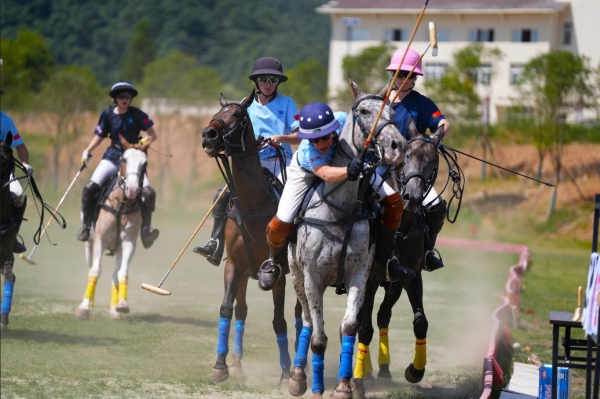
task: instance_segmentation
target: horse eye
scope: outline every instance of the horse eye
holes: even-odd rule
[[[370,111],[366,109],[361,109],[360,112],[360,114],[365,115],[371,114],[370,113]]]

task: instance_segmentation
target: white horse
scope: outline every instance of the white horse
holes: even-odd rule
[[[101,206],[99,214],[86,245],[86,261],[89,269],[88,274],[88,284],[81,303],[76,310],[76,316],[82,319],[87,319],[94,304],[95,290],[98,279],[101,273],[103,251],[109,250],[115,254],[116,265],[112,278],[110,309],[110,317],[117,319],[124,313],[128,313],[130,309],[127,300],[127,290],[129,267],[135,251],[142,220],[141,214],[140,193],[147,164],[147,152],[148,144],[142,146],[128,143],[121,137],[123,151],[121,166],[111,192]]]
[[[359,190],[359,182],[346,181],[339,183],[323,183],[314,194],[303,217],[305,222],[298,227],[296,244],[290,243],[288,257],[293,284],[303,309],[303,325],[288,391],[295,396],[303,395],[307,389],[305,369],[309,339],[312,352],[313,380],[312,390],[314,398],[322,398],[324,390],[323,378],[324,356],[327,346],[327,337],[324,330],[323,309],[323,295],[328,286],[337,282],[340,259],[343,263],[343,281],[347,295],[346,311],[340,326],[342,346],[338,376],[338,384],[332,398],[352,398],[350,382],[352,375],[352,360],[358,324],[357,315],[363,303],[365,288],[374,255],[374,246],[369,243],[370,230],[368,218],[356,214],[356,203]],[[343,128],[332,166],[345,166],[361,152],[383,102],[381,97],[363,94],[354,82],[349,82],[355,99],[351,114]],[[389,165],[403,162],[403,149],[405,141],[392,121],[393,110],[385,105],[373,139],[383,158]],[[345,252],[343,248],[348,219],[355,218]]]

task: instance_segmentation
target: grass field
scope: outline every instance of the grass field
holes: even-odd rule
[[[219,310],[222,298],[222,268],[216,268],[190,251],[193,245],[204,243],[210,232],[210,225],[203,228],[175,267],[163,286],[172,292],[172,296],[160,297],[139,288],[142,283],[158,284],[203,217],[205,210],[196,215],[180,214],[171,209],[160,209],[155,225],[161,229],[161,238],[147,251],[139,244],[131,269],[129,288],[130,314],[118,321],[108,317],[110,275],[114,269],[113,258],[105,256],[96,294],[96,305],[89,321],[81,321],[74,316],[74,310],[81,300],[88,279],[83,244],[74,239],[79,225],[76,193],[61,209],[69,224],[64,231],[52,225],[50,236],[56,247],[44,239],[33,256],[38,265],[31,267],[18,258],[14,269],[17,277],[9,330],[1,339],[1,398],[185,398],[208,397],[270,398],[291,397],[287,392],[278,390],[279,367],[277,346],[271,326],[272,314],[271,295],[259,290],[255,281],[250,281],[243,364],[246,378],[232,378],[222,383],[211,382],[210,375],[215,359]],[[390,331],[393,383],[389,386],[368,385],[370,398],[478,398],[481,392],[481,370],[490,335],[491,314],[500,303],[508,268],[517,261],[517,256],[442,248],[447,268],[425,275],[425,309],[429,320],[427,372],[423,381],[414,387],[403,379],[404,368],[413,360],[412,312],[404,296],[397,305]],[[336,379],[339,354],[338,327],[345,308],[345,298],[336,296],[333,289],[327,292],[325,318],[329,344],[326,356],[326,395],[330,395]],[[293,349],[293,309],[295,294],[288,284],[286,317],[288,321],[290,345]],[[35,213],[30,209],[27,214],[30,220],[22,230],[30,253],[36,221]],[[310,397],[311,376],[309,371],[309,389],[305,397]],[[378,345],[375,339],[371,347],[375,353]]]

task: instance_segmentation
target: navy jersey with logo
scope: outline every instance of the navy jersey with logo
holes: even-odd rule
[[[417,130],[422,134],[426,134],[427,128],[433,133],[437,130],[439,122],[445,118],[434,102],[432,100],[416,91],[412,90],[400,103],[394,103],[391,108],[395,111],[394,122],[399,131],[407,140],[411,138],[408,131],[408,127],[411,116],[416,124]]]

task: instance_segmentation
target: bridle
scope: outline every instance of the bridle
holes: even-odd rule
[[[367,95],[356,100],[352,107],[353,125],[353,131],[357,123],[366,140],[370,133],[370,129],[365,126],[358,113],[358,108],[361,103],[366,100],[373,100],[384,101],[383,98],[377,95]],[[376,128],[373,137],[373,143],[378,147],[376,140],[386,126],[394,124],[393,120],[391,120],[380,118],[380,122]],[[361,146],[356,146],[356,143],[354,143],[354,147],[358,148]]]
[[[422,171],[417,171],[410,173],[407,175],[404,174],[404,169],[401,170],[399,180],[402,192],[401,194],[404,194],[408,181],[414,178],[418,178],[422,181],[424,186],[423,191],[423,198],[425,198],[432,188],[437,178],[438,170],[438,164],[439,160],[438,149],[436,143],[432,142],[430,136],[426,136],[422,137],[417,137],[411,139],[406,142],[405,149],[411,144],[420,141],[435,146],[435,151],[434,151],[436,159],[436,165],[432,171],[429,176],[425,176]],[[405,150],[405,154],[409,152]]]
[[[247,137],[250,130],[248,128],[251,124],[249,115],[245,107],[240,103],[231,102],[233,103],[226,103],[221,109],[231,106],[236,106],[242,111],[243,115],[236,123],[233,127],[229,128],[228,124],[221,118],[213,117],[209,123],[209,126],[202,131],[203,137],[212,131],[216,131],[217,135],[216,139],[215,137],[205,138],[211,142],[216,142],[213,148],[217,147],[219,144],[218,152],[223,151],[226,156],[230,156],[241,153],[247,153]],[[241,144],[233,143],[231,139],[238,131],[241,135]],[[218,132],[213,123],[214,122],[218,123],[221,127],[221,132]],[[262,143],[257,143],[253,152],[258,151],[258,146]],[[217,156],[213,155],[209,154],[209,156]]]

